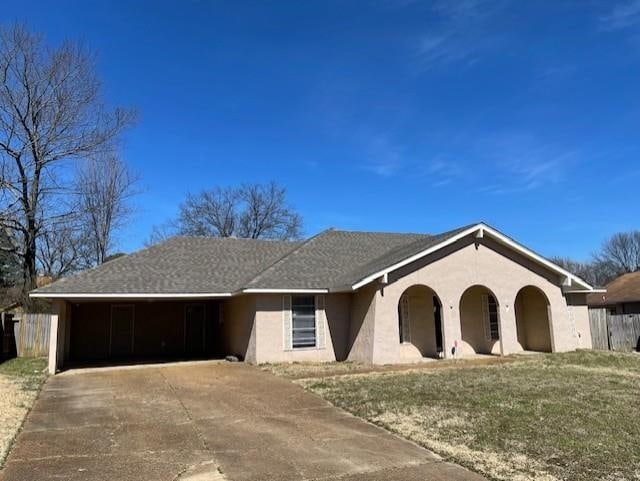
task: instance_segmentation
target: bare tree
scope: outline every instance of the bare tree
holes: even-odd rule
[[[608,263],[616,268],[618,275],[625,273],[634,272],[640,270],[640,231],[631,231],[627,232],[616,233],[603,243],[601,250],[595,257],[599,262]]]
[[[90,252],[88,243],[83,231],[78,224],[75,216],[68,215],[53,224],[47,229],[43,230],[39,237],[37,245],[38,257],[38,262],[41,274],[54,280],[68,274],[90,266]]]
[[[145,247],[149,247],[155,245],[168,239],[178,234],[177,226],[175,221],[171,220],[152,226],[151,232],[147,238],[144,242]]]
[[[113,246],[115,232],[123,227],[132,214],[131,198],[137,193],[135,189],[137,177],[131,173],[127,165],[112,153],[85,161],[79,168],[76,179],[76,191],[78,195],[78,213],[84,232],[85,238],[92,251],[92,264],[98,265],[104,262]]]
[[[590,284],[594,285],[596,282],[596,277],[593,262],[584,262],[576,261],[568,257],[553,257],[549,259],[554,263],[584,280]]]
[[[300,238],[303,218],[287,204],[285,188],[272,182],[268,184],[243,185],[239,187],[215,188],[204,191],[196,195],[189,194],[180,207],[177,219],[154,227],[145,245],[152,245],[174,235],[193,235],[219,237],[232,237],[276,239],[284,240]]]
[[[242,199],[240,189],[216,187],[210,190],[202,191],[199,195],[188,194],[186,199],[181,206],[178,219],[179,231],[182,235],[188,235],[222,237],[229,237],[235,234],[238,227],[239,210],[239,204]]]
[[[290,208],[286,202],[286,189],[272,182],[266,185],[247,185],[240,188],[239,195],[240,199],[245,203],[245,208],[240,214],[238,224],[238,233],[240,237],[253,238],[294,239],[300,237],[302,222],[301,216]]]
[[[132,120],[132,112],[120,109],[109,111],[103,106],[100,96],[100,84],[95,73],[93,56],[78,45],[67,42],[55,48],[47,47],[39,36],[31,34],[21,25],[0,29],[0,227],[6,231],[10,241],[0,247],[19,256],[22,266],[24,301],[28,303],[28,291],[35,287],[37,271],[37,240],[51,219],[61,212],[51,212],[60,204],[52,200],[67,189],[63,167],[70,160],[85,158],[111,147],[112,142]]]

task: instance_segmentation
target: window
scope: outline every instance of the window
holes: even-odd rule
[[[315,296],[293,296],[291,305],[292,319],[292,347],[297,348],[316,347],[316,321]]]
[[[487,340],[499,340],[498,307],[496,300],[492,295],[483,295],[483,310],[486,333]]]
[[[410,335],[410,328],[409,305],[409,299],[406,294],[401,296],[398,306],[398,311],[399,333],[400,343],[407,343],[411,342]]]

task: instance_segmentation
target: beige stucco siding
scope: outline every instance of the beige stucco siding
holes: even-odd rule
[[[357,362],[371,363],[373,359],[373,347],[375,330],[377,287],[374,283],[363,287],[351,295],[350,316],[350,323],[348,333],[347,360]],[[398,335],[396,332],[396,337],[399,343]]]
[[[587,300],[587,294],[567,294],[567,300],[569,312],[574,321],[577,336],[578,336],[578,347],[584,349],[592,349],[592,340],[589,319]]]
[[[483,312],[483,296],[488,294],[493,295],[486,287],[476,285],[466,290],[462,296],[459,305],[459,312],[461,328],[461,334],[459,346],[459,352],[463,355],[467,355],[476,353],[493,354],[500,354],[500,345],[499,341],[487,339],[485,328],[485,322]]]
[[[491,240],[467,238],[434,254],[401,269],[389,275],[389,284],[377,290],[371,302],[375,309],[375,325],[371,360],[376,363],[389,363],[402,361],[397,323],[397,302],[404,291],[414,285],[419,284],[427,286],[434,290],[441,300],[444,329],[445,354],[450,355],[454,344],[462,347],[460,304],[461,296],[467,288],[476,285],[484,285],[493,292],[499,304],[500,330],[500,347],[504,355],[522,350],[518,342],[514,306],[517,293],[523,286],[534,285],[544,292],[549,301],[551,314],[552,346],[554,351],[568,351],[582,346],[577,336],[576,321],[577,317],[574,309],[574,321],[570,320],[567,303],[561,290],[559,277]]]
[[[325,312],[324,319],[318,317],[315,322],[324,322],[325,341],[323,346],[295,349],[284,349],[283,294],[260,294],[255,296],[256,313],[255,314],[256,362],[260,363],[271,362],[308,361],[327,361],[344,360],[348,337],[350,306],[350,294],[324,294]]]
[[[551,344],[548,302],[542,292],[531,286],[527,286],[520,290],[516,298],[515,306],[515,310],[517,325],[517,336],[519,345],[521,349],[528,350],[548,352],[552,350]]]
[[[252,295],[242,295],[225,300],[223,304],[222,321],[221,329],[226,353],[237,355],[248,362],[254,363],[257,362],[256,346],[256,331],[255,327],[256,307],[256,298]]]

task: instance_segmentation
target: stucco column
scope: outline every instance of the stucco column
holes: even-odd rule
[[[400,342],[398,326],[398,318],[397,309],[399,298],[383,288],[379,288],[376,292],[375,301],[375,320],[373,344],[373,356],[372,360],[373,364],[387,364],[400,362]]]
[[[515,308],[512,301],[502,303],[500,306],[500,317],[499,319],[501,354],[506,355],[520,351],[519,344],[517,338],[517,328],[515,314]]]
[[[60,347],[58,342],[59,340],[59,318],[57,314],[52,314],[50,320],[50,337],[49,342],[48,365],[48,371],[50,375],[56,374],[58,368],[59,356],[59,351]]]
[[[443,304],[441,312],[443,324],[443,334],[444,356],[447,359],[455,358],[460,356],[460,348],[462,335],[460,317],[458,308],[459,304],[459,299],[442,299]],[[452,353],[453,346],[457,346],[455,354]]]

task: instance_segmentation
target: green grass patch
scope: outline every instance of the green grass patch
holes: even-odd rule
[[[39,390],[47,376],[47,358],[15,358],[6,361],[0,364],[0,376],[4,376],[10,380],[17,381],[24,390]]]
[[[582,351],[573,353],[521,357],[515,362],[483,366],[399,372],[374,373],[369,375],[331,377],[302,381],[305,386],[340,407],[422,444],[448,458],[497,479],[582,480],[640,480],[640,355]]]

